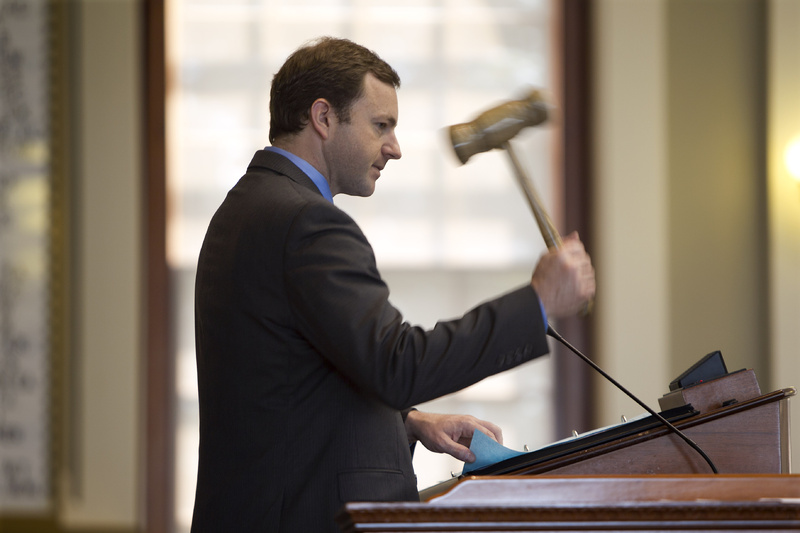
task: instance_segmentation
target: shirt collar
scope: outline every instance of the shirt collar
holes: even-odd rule
[[[317,187],[325,199],[333,204],[333,198],[329,184],[323,175],[308,162],[294,154],[280,148],[272,146],[267,146],[265,150],[277,153],[287,158],[293,163],[311,179]]]

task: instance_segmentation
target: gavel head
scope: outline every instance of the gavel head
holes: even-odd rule
[[[524,99],[506,102],[482,113],[471,122],[449,126],[450,139],[456,154],[462,164],[466,163],[472,155],[496,148],[500,148],[524,128],[540,124],[548,119],[548,107],[540,91],[532,89]]]

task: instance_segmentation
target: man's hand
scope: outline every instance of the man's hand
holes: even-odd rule
[[[573,233],[563,239],[563,246],[557,250],[548,251],[540,260],[535,269],[531,283],[538,296],[549,318],[555,318],[573,315],[585,308],[587,304],[593,300],[596,288],[595,274],[591,260],[577,234]]]
[[[477,429],[502,444],[502,432],[499,427],[489,422],[483,421],[468,415],[452,415],[429,413],[413,410],[408,413],[405,423],[409,444],[419,440],[428,450],[439,453],[446,453],[464,462],[471,463],[475,461],[475,456],[469,449],[473,433]]]

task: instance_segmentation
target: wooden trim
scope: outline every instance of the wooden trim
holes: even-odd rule
[[[170,350],[169,317],[170,302],[166,253],[166,223],[165,62],[165,16],[163,0],[149,0],[143,3],[144,61],[144,106],[145,112],[143,181],[145,202],[143,207],[145,211],[144,245],[145,277],[143,285],[146,289],[143,322],[145,326],[145,372],[146,410],[145,414],[146,442],[144,496],[146,532],[165,533],[172,530],[174,519],[174,358]]]
[[[766,475],[660,476],[639,476],[476,478],[466,479],[445,495],[427,503],[348,503],[336,518],[343,532],[478,531],[669,531],[673,530],[704,531],[767,531],[797,529],[800,524],[800,510],[798,477],[789,475]]]
[[[591,187],[592,177],[590,128],[591,124],[590,90],[591,64],[590,58],[591,34],[591,2],[554,2],[554,16],[557,23],[555,45],[561,56],[556,60],[560,82],[558,98],[562,110],[561,125],[561,166],[564,183],[564,233],[578,231],[587,250],[592,254],[591,209]],[[564,347],[557,346],[554,350],[556,426],[556,438],[562,438],[570,435],[572,431],[584,432],[596,427],[596,414],[592,410],[593,399],[592,370]],[[556,325],[559,333],[573,345],[591,356],[593,344],[592,320],[589,316],[558,320]]]
[[[565,508],[561,507],[461,507],[457,508],[425,507],[397,504],[384,506],[364,504],[346,504],[347,516],[339,520],[340,525],[345,532],[468,531],[598,531],[657,531],[682,530],[729,531],[733,530],[754,531],[790,530],[800,527],[800,510],[797,506],[779,502],[706,502],[688,503],[655,502],[637,505],[609,504]]]
[[[17,518],[0,518],[0,531],[12,533],[140,533],[144,530],[134,528],[98,526],[94,527],[84,526],[76,528],[67,526],[61,523],[55,518],[40,519],[40,518],[21,517]]]
[[[40,527],[38,531],[56,531],[57,508],[66,497],[62,492],[74,493],[79,480],[76,474],[77,458],[76,442],[78,429],[75,386],[76,382],[73,332],[75,319],[73,295],[75,287],[73,248],[74,244],[73,181],[75,144],[73,103],[74,65],[71,25],[73,8],[62,2],[51,2],[49,6],[51,35],[50,44],[51,146],[51,260],[51,350],[52,354],[51,391],[51,440],[53,448],[52,483],[53,508],[51,513],[53,522],[48,529]],[[67,490],[60,489],[61,478],[67,474],[71,484]],[[27,531],[21,527],[9,525],[9,531]]]

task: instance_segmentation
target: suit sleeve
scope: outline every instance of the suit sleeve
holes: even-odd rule
[[[305,208],[296,218],[287,237],[285,253],[284,281],[294,317],[300,332],[324,358],[359,387],[377,396],[385,403],[399,410],[460,390],[489,376],[514,367],[546,353],[548,349],[539,301],[533,289],[528,285],[476,307],[458,319],[438,322],[430,331],[406,323],[398,310],[389,303],[389,289],[379,275],[372,250],[358,226],[342,211],[313,204]]]

